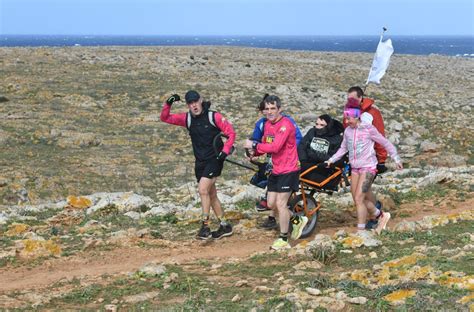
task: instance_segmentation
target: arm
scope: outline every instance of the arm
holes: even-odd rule
[[[171,105],[165,102],[162,109],[160,116],[160,120],[166,123],[186,127],[186,113],[170,114],[171,109]]]
[[[383,136],[375,127],[371,127],[369,131],[371,139],[376,142],[383,146],[388,152],[393,160],[397,163],[401,163],[401,160],[394,145],[384,137]]]
[[[261,118],[256,122],[254,130],[252,135],[252,139],[250,140],[261,142],[263,135],[263,125],[265,121],[265,118]]]
[[[229,155],[236,138],[236,134],[231,123],[223,117],[220,113],[216,112],[214,116],[216,124],[216,125],[228,138],[222,150],[222,151],[228,155]]]
[[[346,135],[345,133],[340,147],[334,155],[330,158],[328,160],[329,163],[334,163],[336,162],[344,156],[348,151],[346,140]]]

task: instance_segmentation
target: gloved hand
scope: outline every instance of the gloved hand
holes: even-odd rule
[[[223,162],[224,162],[228,155],[224,152],[222,151],[216,156],[218,157],[216,157],[218,161]]]
[[[377,169],[377,173],[379,174],[383,174],[384,173],[388,170],[386,166],[385,167],[385,163],[378,163],[376,169]]]
[[[177,94],[173,94],[173,95],[169,97],[166,101],[167,104],[171,105],[176,101],[180,101],[180,96]]]

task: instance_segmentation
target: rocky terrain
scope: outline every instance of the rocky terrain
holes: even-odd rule
[[[265,216],[253,211],[254,200],[262,191],[248,184],[252,172],[227,164],[218,185],[227,215],[235,227],[236,236],[218,242],[202,243],[193,240],[200,214],[190,142],[186,130],[159,122],[159,113],[165,95],[196,89],[233,123],[240,141],[250,134],[258,115],[256,105],[265,92],[280,95],[287,110],[304,130],[310,127],[318,115],[326,113],[341,117],[347,88],[364,82],[373,55],[360,53],[329,53],[217,47],[76,47],[72,48],[0,48],[0,143],[0,309],[84,309],[112,311],[135,308],[185,311],[206,310],[247,310],[264,311],[311,310],[405,310],[438,309],[467,311],[474,308],[473,213],[474,129],[472,124],[474,60],[454,57],[394,55],[382,86],[369,86],[367,91],[383,112],[388,136],[397,146],[407,169],[391,171],[376,180],[375,187],[384,206],[394,216],[390,231],[378,237],[353,235],[355,216],[350,195],[343,189],[332,196],[318,195],[322,208],[316,236],[295,242],[287,255],[267,251],[276,233],[263,232],[255,227]],[[244,162],[241,147],[231,158]],[[185,111],[185,104],[175,104],[173,111]]]

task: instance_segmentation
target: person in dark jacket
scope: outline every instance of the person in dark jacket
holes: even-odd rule
[[[188,128],[192,144],[195,161],[195,175],[198,182],[198,189],[201,200],[203,216],[202,225],[198,233],[197,238],[205,240],[211,238],[218,239],[223,237],[232,235],[232,225],[224,219],[224,212],[217,196],[216,181],[222,170],[224,161],[231,152],[236,135],[231,123],[227,120],[218,112],[209,110],[210,102],[204,102],[202,97],[195,90],[191,90],[186,93],[185,98],[189,111],[180,113],[170,114],[172,103],[180,101],[180,96],[176,94],[169,97],[165,102],[162,109],[160,117],[161,121],[171,124]],[[209,215],[211,206],[220,223],[218,230],[211,232],[209,225]],[[220,151],[217,156],[213,145],[214,138],[222,132],[229,138],[224,145],[222,140],[217,142]]]
[[[330,158],[339,148],[343,138],[344,127],[338,120],[331,118],[329,115],[325,114],[318,117],[314,127],[307,132],[298,146],[298,152],[302,173],[311,167],[324,162]],[[310,172],[305,177],[313,181],[320,182],[327,178],[332,173],[332,169],[320,167],[322,168],[316,168]]]

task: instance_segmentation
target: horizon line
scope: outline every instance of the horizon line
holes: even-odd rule
[[[155,37],[159,36],[168,37],[178,37],[176,36],[185,37],[228,37],[232,36],[243,37],[379,37],[381,34],[362,34],[354,35],[340,34],[336,35],[324,34],[306,34],[302,35],[294,34],[258,34],[254,35],[246,34],[227,34],[223,35],[217,34],[35,34],[0,34],[0,36],[108,36],[112,37],[123,36],[132,36]],[[419,37],[423,36],[430,37],[438,36],[447,37],[473,37],[474,39],[474,34],[385,34],[385,36],[394,36]]]

